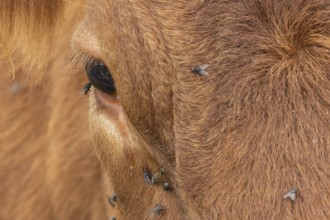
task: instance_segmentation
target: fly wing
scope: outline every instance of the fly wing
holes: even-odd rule
[[[207,64],[203,64],[199,66],[200,69],[205,70],[210,66]]]

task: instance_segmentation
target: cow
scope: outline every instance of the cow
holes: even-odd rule
[[[328,113],[330,104],[330,2],[326,0],[234,0],[194,0],[160,1],[150,0],[38,1],[3,0],[0,4],[1,20],[0,32],[2,60],[1,131],[0,178],[1,206],[0,219],[247,219],[330,219],[330,117]]]

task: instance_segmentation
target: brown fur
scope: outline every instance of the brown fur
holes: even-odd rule
[[[1,23],[0,34],[0,46],[1,52],[0,57],[13,65],[13,59],[19,60],[19,62],[23,64],[27,74],[34,72],[40,72],[44,69],[47,62],[40,62],[40,60],[44,60],[48,56],[51,45],[49,42],[52,41],[53,32],[56,27],[56,20],[61,20],[63,24],[63,17],[58,18],[64,11],[63,2],[60,0],[43,1],[41,0],[23,1],[15,0],[5,0],[0,2],[0,19]],[[11,66],[11,74],[13,71],[14,66]],[[68,9],[66,13],[71,12]],[[36,79],[41,79],[41,76]]]
[[[42,219],[86,219],[105,219],[106,213],[106,202],[103,187],[103,176],[88,133],[87,114],[88,105],[86,97],[81,97],[79,91],[86,79],[81,68],[72,70],[72,77],[63,71],[67,62],[66,58],[70,55],[70,38],[77,22],[81,19],[81,7],[69,5],[65,10],[66,17],[59,20],[58,27],[53,29],[52,36],[46,36],[41,40],[53,42],[46,47],[42,44],[33,50],[27,59],[20,59],[31,45],[22,45],[18,42],[19,46],[6,61],[11,61],[15,66],[15,79],[12,81],[12,67],[10,62],[4,62],[1,66],[1,82],[0,87],[2,92],[0,98],[1,105],[0,142],[0,192],[1,198],[0,220],[27,219],[33,220]],[[27,66],[38,70],[45,69],[42,83],[36,86],[31,77],[27,79],[26,74],[42,79],[34,72],[28,72]],[[25,32],[21,33],[16,32],[16,36],[24,37]],[[6,49],[16,45],[7,43]],[[28,61],[34,61],[33,66],[29,65]],[[40,54],[46,55],[40,60]]]
[[[114,209],[109,207],[110,214],[122,219],[150,219],[159,217],[150,211],[159,203],[166,208],[161,218],[173,219],[330,219],[330,193],[330,128],[329,124],[330,86],[330,3],[326,0],[315,1],[309,0],[287,1],[283,0],[237,1],[158,1],[111,0],[105,1],[92,1],[85,7],[58,7],[63,9],[72,8],[73,15],[87,8],[87,13],[74,33],[64,31],[69,39],[72,35],[72,44],[75,49],[101,60],[108,66],[115,80],[120,102],[93,89],[90,94],[90,126],[97,153],[106,177],[105,187],[106,194],[117,193],[119,198]],[[18,175],[1,174],[0,181],[5,183],[0,190],[7,193],[1,219],[12,219],[16,211],[17,216],[34,219],[38,216],[57,219],[72,219],[77,212],[87,219],[94,214],[99,219],[106,215],[103,209],[102,189],[94,186],[101,186],[99,169],[92,157],[84,166],[76,162],[93,155],[88,143],[84,152],[78,144],[88,140],[85,129],[74,124],[83,120],[78,117],[67,118],[73,112],[85,112],[79,105],[81,101],[67,89],[73,89],[71,83],[81,76],[73,75],[68,82],[66,77],[57,73],[62,67],[66,55],[59,50],[51,55],[45,65],[50,68],[48,72],[51,88],[46,82],[41,90],[46,100],[50,100],[49,105],[35,103],[28,114],[42,114],[43,122],[27,123],[29,118],[18,118],[16,123],[11,124],[10,116],[3,126],[4,134],[0,139],[5,141],[0,167]],[[160,185],[147,185],[143,179],[143,170],[148,169],[152,173],[157,173],[162,166],[167,171],[160,182],[170,182],[172,191],[163,191]],[[24,148],[15,136],[15,131],[23,128],[28,132],[46,132],[48,138],[23,136],[31,148]],[[191,74],[192,66],[209,63],[208,77]],[[19,169],[24,160],[23,154],[31,161],[36,161],[30,172]],[[282,196],[294,187],[298,189],[297,197],[294,202]],[[24,189],[16,179],[21,175],[28,179],[34,178]],[[19,194],[27,202],[27,206],[15,206]],[[17,103],[4,112],[10,115],[21,106]],[[90,176],[89,181],[77,181],[79,173]],[[51,44],[68,48],[61,38]],[[66,209],[65,202],[69,199],[73,205]],[[51,26],[54,20],[50,17],[45,24]],[[65,21],[62,26],[53,26],[66,31]],[[3,100],[11,100],[12,96],[4,95]],[[45,187],[32,197],[30,193]],[[7,34],[2,34],[2,40],[7,41]],[[78,20],[73,19],[66,22],[75,24]],[[35,32],[37,36],[42,37],[42,32]],[[24,52],[26,44],[21,44]],[[27,13],[33,18],[34,13]],[[41,166],[47,161],[48,166]]]

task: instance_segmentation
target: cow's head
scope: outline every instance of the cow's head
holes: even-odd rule
[[[93,86],[89,93],[91,130],[99,158],[107,177],[109,194],[115,193],[117,200],[109,195],[109,199],[115,210],[128,218],[147,218],[153,215],[164,214],[169,219],[198,219],[281,218],[294,216],[325,216],[329,206],[329,120],[330,92],[329,88],[330,32],[330,5],[328,0],[314,1],[284,1],[280,0],[246,1],[213,1],[191,0],[162,1],[97,0],[88,2],[86,15],[73,36],[72,44],[77,56],[86,61],[86,72]],[[299,195],[290,201],[282,198],[284,193],[295,187],[299,189]],[[312,204],[319,204],[313,210]]]
[[[295,4],[282,1],[174,1],[124,1],[94,1],[90,3],[88,13],[73,38],[76,49],[89,57],[87,73],[94,81],[94,88],[90,94],[90,123],[98,154],[112,188],[126,205],[117,207],[124,213],[134,206],[135,213],[146,213],[157,204],[161,204],[169,216],[184,215],[191,218],[225,216],[227,211],[236,217],[260,215],[269,217],[273,215],[269,210],[279,210],[283,214],[290,211],[289,205],[283,205],[282,195],[292,187],[298,187],[313,198],[313,191],[304,180],[308,166],[301,161],[311,155],[308,147],[317,141],[319,149],[327,145],[320,140],[330,132],[325,130],[330,93],[321,86],[329,84],[329,64],[318,58],[330,59],[329,46],[329,4],[325,2],[316,4],[308,3]],[[161,167],[166,171],[158,183],[150,183],[151,179],[160,172]],[[159,185],[168,183],[172,190],[166,192]],[[314,163],[323,163],[320,158],[315,153]],[[319,12],[328,7],[327,12]]]

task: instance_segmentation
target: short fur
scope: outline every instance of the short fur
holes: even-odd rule
[[[0,86],[1,90],[0,101],[0,193],[2,198],[0,204],[0,220],[16,220],[27,219],[32,220],[59,219],[63,220],[82,219],[86,220],[97,219],[105,219],[106,213],[106,204],[103,186],[103,176],[99,163],[95,154],[88,130],[88,103],[86,97],[80,96],[79,90],[87,80],[81,67],[72,70],[70,78],[64,71],[70,51],[70,40],[73,30],[81,19],[84,12],[80,6],[70,4],[65,7],[64,15],[56,26],[48,27],[43,31],[53,31],[44,37],[44,32],[34,32],[28,35],[27,30],[15,29],[13,35],[19,36],[26,42],[31,42],[31,44],[24,44],[18,41],[15,46],[13,39],[5,39],[5,48],[12,48],[17,47],[15,51],[8,51],[14,56],[7,56],[0,66],[1,74]],[[39,41],[34,42],[37,38],[47,43],[47,47]],[[15,68],[15,78],[12,80],[13,64]],[[38,75],[41,69],[45,70],[43,77]],[[32,16],[35,14],[21,14],[26,20],[28,15]],[[31,45],[38,46],[28,53]],[[42,84],[36,85],[35,78],[38,82],[42,78]],[[31,67],[27,61],[35,61]],[[3,31],[4,25],[0,25],[0,29]],[[27,55],[23,55],[22,51],[26,51]],[[40,1],[41,4],[50,1]],[[17,11],[17,13],[24,13],[24,11]],[[43,25],[51,25],[50,22]],[[26,75],[34,76],[26,78]],[[53,14],[50,10],[48,15]],[[19,3],[25,1],[14,1]],[[39,56],[44,53],[44,57]]]
[[[75,48],[103,61],[109,68],[115,80],[120,101],[114,101],[108,96],[93,89],[90,94],[90,126],[99,159],[106,177],[106,188],[108,196],[114,192],[119,196],[115,208],[109,207],[110,214],[123,219],[150,219],[154,218],[179,219],[330,219],[330,128],[328,111],[330,106],[330,3],[326,0],[305,0],[289,1],[285,0],[193,1],[141,1],[127,0],[113,1],[99,0],[88,3],[88,12],[75,32],[71,43]],[[55,216],[62,211],[61,219],[70,219],[70,211],[55,205],[65,201],[63,195],[74,188],[70,179],[76,173],[70,169],[64,170],[55,165],[87,154],[74,147],[75,152],[66,157],[35,153],[35,159],[48,160],[53,169],[43,171],[49,174],[58,173],[59,178],[52,178],[29,185],[32,190],[39,184],[59,190],[48,207],[53,210],[49,215]],[[51,105],[51,114],[46,122],[52,145],[67,151],[66,139],[78,141],[78,134],[85,134],[83,129],[73,133],[64,132],[58,135],[51,128],[62,121],[70,112],[62,111],[76,98],[64,92],[68,85],[56,75],[51,89],[53,96],[63,101]],[[152,174],[159,172],[162,166],[167,171],[161,182],[171,183],[172,190],[164,192],[160,184],[146,184],[142,176],[146,169]],[[200,76],[191,72],[191,68],[200,64],[209,64],[207,76]],[[0,169],[11,169],[18,172],[11,157],[5,157]],[[95,210],[80,204],[81,194],[67,196],[82,210]],[[297,188],[297,195],[294,201],[282,197],[293,188]],[[157,216],[152,210],[159,205],[164,206],[164,212]],[[67,166],[77,171],[81,169],[76,162]],[[15,143],[7,147],[12,155],[18,155],[10,150],[19,146]],[[61,54],[56,53],[50,60],[64,59]],[[83,191],[88,195],[100,193],[102,189],[93,192],[89,190]],[[45,194],[35,197],[45,202]],[[41,149],[42,145],[35,143],[33,149]],[[56,71],[60,64],[56,64],[52,71]],[[68,177],[68,182],[57,182]],[[17,188],[14,184],[11,188],[15,193]],[[99,178],[91,178],[98,184]],[[95,201],[95,207],[103,207]],[[36,164],[36,169],[45,169]],[[84,183],[73,185],[84,187]]]
[[[46,67],[47,61],[43,60],[48,56],[49,52],[52,48],[50,42],[54,36],[53,33],[58,21],[65,22],[61,19],[66,19],[62,16],[64,12],[63,0],[51,0],[47,1],[39,0],[28,0],[24,1],[20,0],[4,0],[0,2],[0,26],[0,49],[1,51],[0,58],[11,63],[11,74],[15,73],[15,67],[13,64],[17,65],[17,62],[21,63],[26,71],[26,75],[35,72],[39,73],[33,76],[40,81],[41,77],[41,73]],[[71,9],[67,9],[64,13],[69,13]]]

